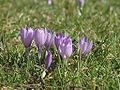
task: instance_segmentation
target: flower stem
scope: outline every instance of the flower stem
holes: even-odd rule
[[[30,48],[29,46],[27,49],[26,47],[26,55],[29,56]]]
[[[82,62],[81,57],[82,59],[81,52],[82,51],[79,51],[79,55],[78,66],[78,73],[79,75],[80,65],[81,67],[80,63]]]
[[[78,15],[81,16],[82,15],[81,10],[81,8],[79,7],[77,7]]]
[[[41,47],[38,51],[38,53],[39,63],[41,66],[41,59],[42,49]]]

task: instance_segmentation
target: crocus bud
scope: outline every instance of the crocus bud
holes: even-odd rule
[[[52,0],[48,0],[48,5],[51,5],[52,4]]]
[[[52,53],[49,51],[48,50],[47,55],[45,64],[45,68],[48,69],[49,69],[50,66],[52,62]]]
[[[27,53],[28,53],[33,39],[34,33],[33,29],[29,27],[25,27],[27,28],[22,28],[20,31],[20,35],[22,42],[24,45],[26,49]]]
[[[46,49],[47,49],[48,51],[51,46],[53,41],[52,32],[48,31],[47,32],[47,38],[45,44]]]
[[[83,38],[82,38],[79,40],[78,47],[81,51],[81,56],[83,57],[87,56],[85,55],[88,54],[92,48],[93,44],[92,40],[91,42],[88,42],[88,41],[87,37]]]
[[[70,57],[73,51],[72,42],[71,38],[66,36],[63,38],[62,39],[60,42],[60,44],[58,48],[59,54],[63,57],[61,58],[66,59]]]
[[[81,7],[85,6],[84,5],[85,0],[76,0],[77,4]]]
[[[61,41],[62,41],[64,36],[62,34],[56,35],[56,33],[54,33],[54,40],[56,48],[58,49],[59,46]]]
[[[41,29],[36,29],[34,35],[35,39],[35,43],[38,48],[38,51],[42,52],[41,51],[41,50],[44,45],[46,41],[47,36],[47,32],[46,29],[40,28]]]

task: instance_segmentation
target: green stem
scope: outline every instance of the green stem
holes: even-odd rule
[[[81,56],[81,51],[79,51],[79,55],[78,66],[78,73],[80,69],[81,64],[80,66],[81,61],[82,63]]]
[[[26,56],[29,56],[30,48],[29,46],[27,49],[26,47]]]
[[[31,61],[30,63],[30,58],[31,57],[27,56],[27,69],[29,72]]]
[[[38,53],[39,63],[41,66],[41,58],[42,54],[41,56],[42,52],[42,48],[41,47],[38,51]]]

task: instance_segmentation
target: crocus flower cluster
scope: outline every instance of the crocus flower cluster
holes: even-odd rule
[[[54,38],[51,31],[45,28],[38,28],[34,30],[30,27],[24,27],[26,28],[22,28],[20,32],[20,36],[23,43],[26,49],[27,53],[29,53],[30,48],[33,38],[38,49],[39,56],[41,59],[42,48],[45,47],[46,49],[46,56],[45,67],[47,70],[50,66],[52,62],[52,53],[49,51],[51,50],[49,50],[53,43],[54,42],[56,47],[59,54],[62,58],[62,59],[66,60],[67,59],[72,55],[73,51],[73,45],[72,40],[69,36],[61,34],[58,34],[58,36],[55,32],[54,34]],[[92,40],[90,43],[87,38],[86,36],[85,38],[81,38],[78,44],[78,48],[80,49],[80,55],[83,57],[85,57],[90,51],[93,45],[93,44]]]
[[[29,53],[30,48],[33,38],[34,38],[36,46],[37,46],[39,54],[40,59],[41,57],[42,49],[45,45],[47,51],[46,60],[45,66],[47,70],[49,68],[52,61],[52,55],[49,49],[50,49],[50,48],[52,44],[52,32],[49,31],[45,28],[46,29],[42,28],[38,28],[33,31],[33,29],[28,27],[25,28],[22,28],[20,32],[20,36],[23,43],[26,49],[27,53]]]
[[[66,59],[70,57],[73,51],[73,46],[72,48],[73,44],[72,46],[72,41],[70,37],[65,35],[60,34],[60,35],[57,36],[55,32],[54,34],[54,39],[56,47],[59,53],[62,57],[64,59]]]

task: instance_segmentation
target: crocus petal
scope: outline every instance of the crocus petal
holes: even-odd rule
[[[78,5],[81,7],[83,7],[85,2],[85,0],[77,0]]]
[[[82,48],[84,43],[84,39],[81,38],[79,41],[78,46],[79,49]]]
[[[59,54],[64,58],[66,59],[65,48],[66,50],[65,44],[64,43],[60,45],[58,49]]]
[[[46,39],[46,30],[45,30],[41,28],[42,29],[36,29],[35,32],[35,42],[37,47],[40,48],[38,47],[43,47],[45,43]]]
[[[46,47],[48,51],[51,46],[53,41],[51,40],[53,39],[52,36],[52,32],[47,32],[47,38],[45,44]]]
[[[62,34],[61,34],[57,36],[55,32],[54,35],[54,41],[57,49],[58,49],[63,37]]]
[[[73,47],[71,38],[69,37],[67,37],[65,43],[65,48],[66,46],[65,53],[67,57],[70,57],[73,51]]]
[[[47,29],[45,27],[44,32],[44,41],[45,39],[44,44],[46,42],[47,36]]]
[[[84,42],[87,42],[88,44],[88,39],[89,38],[85,37],[83,38]]]
[[[27,46],[31,46],[30,45],[32,42],[34,34],[32,28],[29,28],[29,30],[27,32],[26,40]]]
[[[65,51],[66,57],[70,57],[73,51],[73,49],[71,48],[73,48],[71,44],[69,42],[66,46],[66,47]]]
[[[89,53],[92,48],[93,44],[93,42],[91,41],[88,46],[86,50],[86,53]]]
[[[84,54],[86,53],[86,49],[87,49],[89,43],[85,42],[82,48],[81,53]]]
[[[25,46],[26,38],[26,34],[27,32],[25,28],[22,28],[20,31],[20,36],[23,43]]]
[[[49,68],[52,62],[52,53],[50,52],[48,52],[48,54],[46,58],[45,67],[47,70]]]
[[[48,5],[51,5],[52,4],[52,0],[48,0]]]

